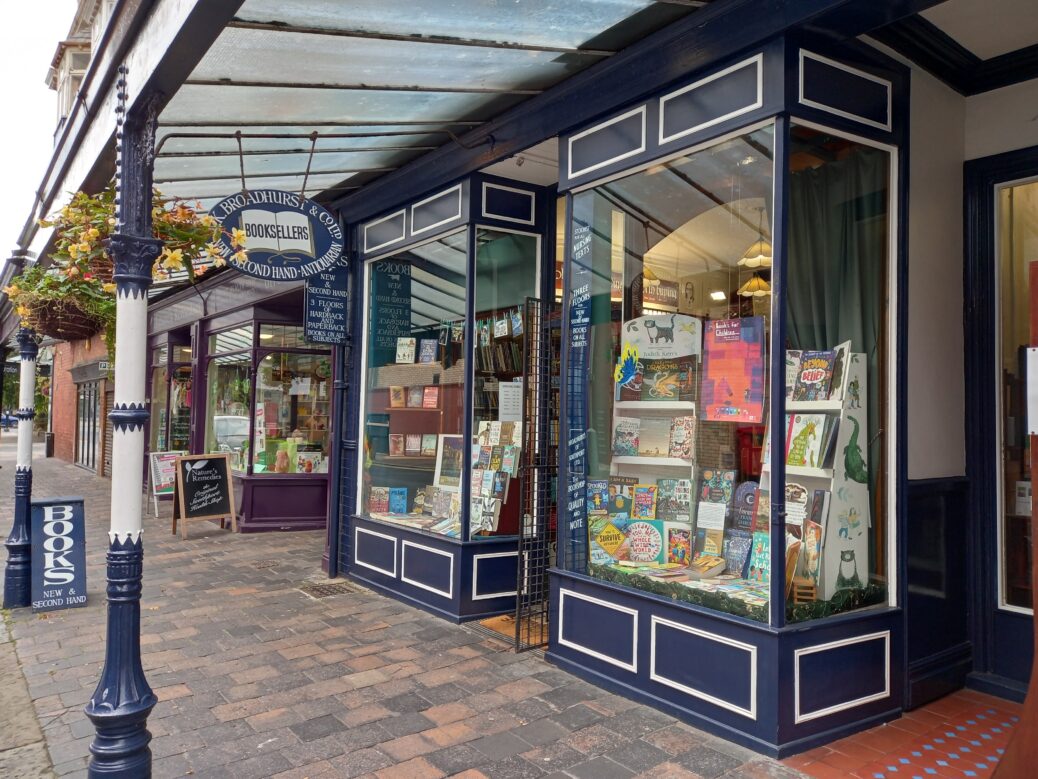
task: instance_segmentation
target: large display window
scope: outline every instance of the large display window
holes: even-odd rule
[[[789,134],[788,258],[783,299],[773,297],[776,129],[765,124],[573,194],[570,223],[570,320],[576,332],[569,357],[571,442],[570,504],[587,510],[570,518],[571,540],[563,561],[571,568],[605,580],[767,623],[772,592],[783,592],[786,621],[798,621],[887,602],[886,572],[887,464],[887,319],[891,158],[889,152],[821,130],[795,126]],[[783,440],[784,492],[774,496],[772,440]],[[777,591],[772,582],[774,546],[784,550],[784,581]],[[771,398],[774,365],[785,365],[785,397]],[[784,315],[785,341],[775,342],[776,320]],[[772,519],[772,505],[784,506],[785,523]],[[585,502],[573,502],[573,488],[583,482]]]
[[[360,513],[366,517],[458,539],[481,539],[513,533],[517,531],[521,496],[517,482],[523,441],[523,345],[525,301],[538,293],[540,238],[536,235],[500,229],[477,227],[456,231],[367,264],[367,316],[363,462]],[[471,439],[466,441],[466,414],[470,414]],[[467,299],[470,285],[475,299]]]

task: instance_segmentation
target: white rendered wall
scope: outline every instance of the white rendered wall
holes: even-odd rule
[[[1038,79],[966,98],[965,127],[965,159],[973,159],[1024,148],[1038,146]]]

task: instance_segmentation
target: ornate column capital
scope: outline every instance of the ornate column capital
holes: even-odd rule
[[[145,297],[152,280],[152,264],[162,251],[162,240],[118,233],[113,233],[108,240],[108,248],[113,258],[114,266],[113,278],[117,286],[117,297]]]
[[[21,359],[26,360],[35,360],[38,355],[38,345],[36,333],[31,328],[21,327],[18,331],[16,338],[18,344]]]

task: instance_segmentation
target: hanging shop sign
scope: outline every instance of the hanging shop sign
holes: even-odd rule
[[[345,344],[348,340],[348,314],[347,297],[348,267],[339,265],[307,279],[305,289],[305,303],[304,334],[305,340],[312,343]]]
[[[228,264],[247,275],[266,280],[287,282],[303,280],[330,269],[343,262],[343,233],[337,219],[320,205],[293,193],[276,190],[252,190],[229,196],[215,205],[209,212],[223,227],[220,243],[221,254]]]
[[[83,499],[76,497],[35,500],[31,502],[31,535],[32,541],[31,566],[32,612],[44,612],[87,605],[85,542],[85,516]]]

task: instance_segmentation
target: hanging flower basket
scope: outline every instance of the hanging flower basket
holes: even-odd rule
[[[107,322],[104,317],[86,312],[80,308],[79,302],[74,298],[68,298],[63,300],[42,302],[38,305],[29,307],[29,314],[25,319],[30,322],[37,332],[56,339],[67,341],[75,341],[91,337],[106,329]]]

